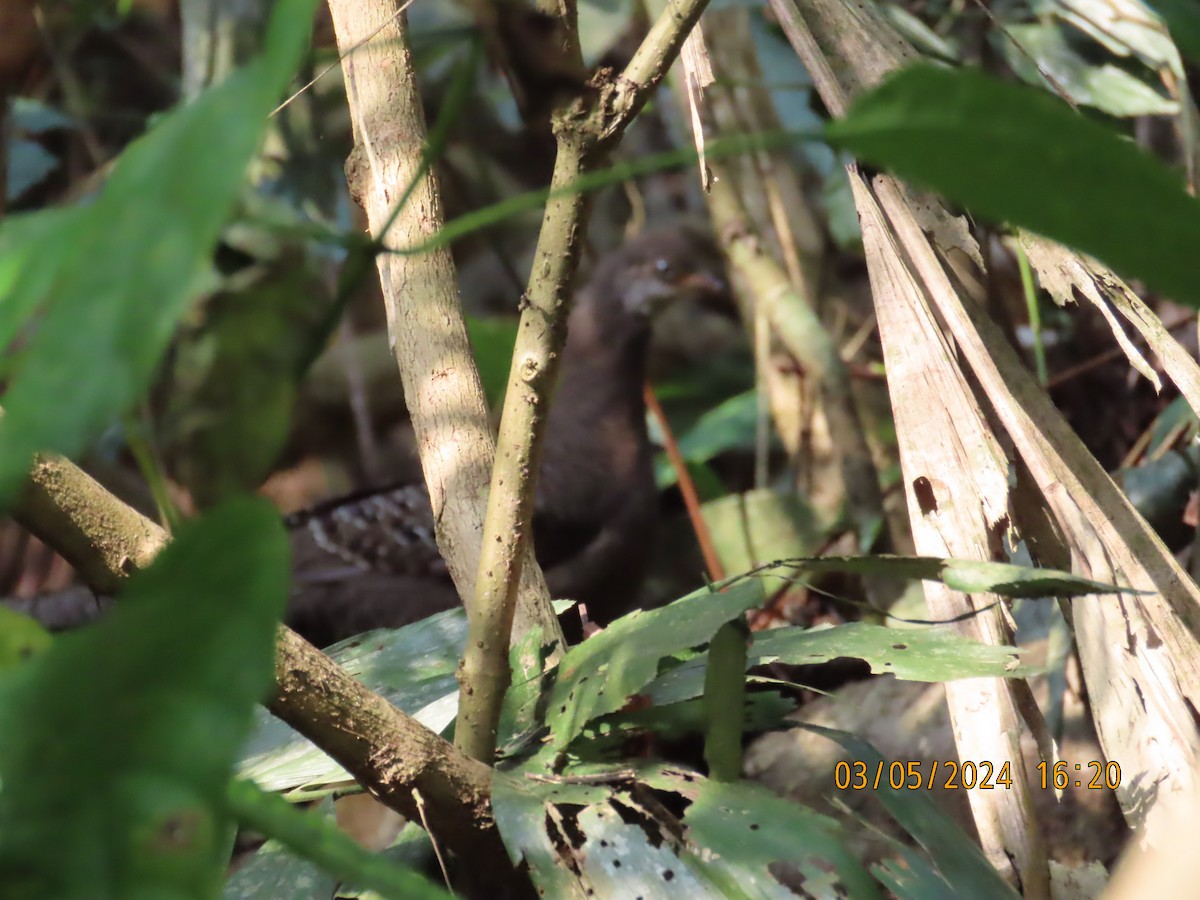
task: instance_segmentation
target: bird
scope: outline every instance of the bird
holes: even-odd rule
[[[583,603],[590,621],[601,627],[637,607],[639,587],[652,558],[658,499],[643,391],[654,319],[666,307],[687,298],[720,304],[729,295],[718,249],[710,236],[694,227],[675,226],[648,231],[600,257],[576,294],[568,321],[558,386],[550,405],[533,514],[532,539],[552,597]],[[424,482],[391,485],[336,498],[284,517],[291,543],[293,584],[284,621],[313,644],[323,648],[373,629],[402,627],[461,603],[436,543],[434,518]],[[56,631],[76,627],[99,616],[111,601],[80,590],[5,603]],[[581,630],[570,619],[563,621],[569,639],[579,640]]]
[[[558,386],[550,406],[532,521],[533,546],[553,597],[583,603],[589,620],[600,627],[637,607],[639,586],[651,561],[659,503],[643,391],[654,319],[665,307],[683,299],[721,300],[728,292],[719,252],[710,237],[697,229],[676,226],[649,231],[601,257],[577,293],[569,317]],[[460,604],[459,598],[436,546],[432,511],[423,482],[352,495],[293,514],[286,521],[292,533],[294,587],[286,622],[313,643],[323,647],[374,628],[396,628]],[[570,637],[579,633],[565,621]]]

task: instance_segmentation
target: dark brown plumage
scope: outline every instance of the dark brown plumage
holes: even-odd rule
[[[533,531],[536,552],[553,596],[585,602],[591,620],[603,625],[632,609],[651,555],[658,500],[642,393],[653,314],[666,304],[689,294],[714,295],[724,291],[719,256],[709,240],[689,230],[675,229],[645,234],[602,258],[577,296],[569,322],[558,391],[551,406],[536,498]],[[407,484],[330,501],[286,518],[292,537],[294,587],[286,622],[315,644],[324,646],[373,628],[401,626],[457,605],[459,599],[436,545],[432,513],[424,484]],[[56,630],[74,627],[96,618],[107,604],[83,589],[54,596],[7,602]]]
[[[674,229],[645,234],[602,258],[577,296],[570,320],[558,391],[551,406],[536,499],[533,532],[536,553],[553,596],[585,602],[591,620],[604,625],[636,606],[636,593],[650,559],[658,504],[642,391],[653,315],[660,307],[688,293],[716,293],[723,290],[717,251],[706,238],[687,230]],[[373,627],[397,627],[459,603],[434,541],[432,516],[423,484],[405,486],[320,507],[292,517],[297,587],[287,620],[314,643],[326,644]]]

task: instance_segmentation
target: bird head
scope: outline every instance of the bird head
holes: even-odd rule
[[[569,326],[567,360],[575,356],[585,364],[590,355],[600,351],[625,357],[635,373],[643,370],[654,318],[669,306],[684,300],[712,305],[729,298],[720,254],[712,239],[695,229],[679,226],[645,232],[600,259],[578,295]]]
[[[726,296],[728,292],[720,252],[710,237],[692,229],[677,227],[648,232],[629,241],[614,255],[612,261],[616,292],[621,297],[625,313],[640,317],[650,318],[670,304],[685,299],[712,299]]]

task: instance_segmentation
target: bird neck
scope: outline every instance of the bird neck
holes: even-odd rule
[[[609,494],[633,480],[653,479],[642,386],[645,378],[650,331],[648,322],[629,322],[625,328],[599,328],[587,305],[581,304],[571,316],[558,389],[551,404],[543,453],[539,492],[541,500],[564,509],[557,511],[564,515],[613,502]]]
[[[620,415],[642,427],[644,423],[644,405],[642,388],[646,375],[651,329],[649,320],[643,316],[627,312],[620,298],[600,297],[585,289],[569,320],[558,392],[552,408],[568,413],[573,410],[585,410],[589,418],[597,414]]]

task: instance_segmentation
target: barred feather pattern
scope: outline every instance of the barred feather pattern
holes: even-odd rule
[[[448,577],[446,567],[437,547],[433,517],[427,492],[423,484],[409,484],[329,502],[292,514],[284,522],[291,531],[296,582],[300,584],[336,580],[367,572],[400,577]]]

